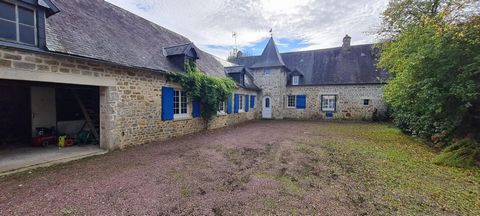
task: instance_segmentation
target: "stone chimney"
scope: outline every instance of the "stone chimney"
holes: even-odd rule
[[[236,54],[236,58],[244,57],[243,56],[243,52],[242,51],[238,51]]]
[[[343,39],[343,41],[342,50],[347,51],[351,50],[351,37],[347,34]]]

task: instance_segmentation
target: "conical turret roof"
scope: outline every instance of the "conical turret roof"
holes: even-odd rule
[[[272,37],[271,37],[268,42],[260,57],[258,62],[251,66],[251,68],[255,68],[274,67],[285,67],[285,64]]]

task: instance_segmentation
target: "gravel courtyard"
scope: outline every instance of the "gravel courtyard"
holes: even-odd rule
[[[290,121],[256,121],[236,126],[187,136],[164,142],[139,146],[83,160],[0,178],[0,215],[272,215],[352,215],[409,214],[480,215],[480,172],[476,170],[467,170],[434,165],[430,162],[437,153],[402,133],[388,124],[311,122]]]

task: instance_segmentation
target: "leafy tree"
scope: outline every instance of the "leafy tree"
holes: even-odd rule
[[[394,120],[401,128],[414,134],[426,137],[439,133],[450,135],[458,130],[461,125],[464,129],[469,127],[468,115],[478,99],[480,88],[479,76],[480,70],[480,17],[470,14],[478,14],[478,7],[467,13],[471,15],[454,16],[451,14],[461,14],[473,8],[465,6],[467,1],[422,1],[406,0],[402,1],[394,0],[390,5],[396,6],[385,11],[386,20],[392,21],[386,24],[399,30],[394,40],[382,44],[382,54],[380,58],[379,66],[388,69],[391,78],[385,88],[385,101],[392,107]],[[415,9],[400,13],[394,13],[392,9],[407,6]],[[454,11],[450,5],[457,5]]]
[[[169,77],[171,80],[180,84],[189,97],[193,98],[196,100],[200,100],[201,106],[201,116],[207,121],[213,117],[217,115],[218,108],[219,104],[227,100],[232,94],[234,89],[237,87],[235,81],[229,78],[217,77],[207,75],[203,73],[197,68],[191,65],[187,65],[186,73],[178,74],[174,74]]]
[[[413,26],[417,26],[422,24],[422,18],[433,18],[443,14],[444,22],[451,23],[456,23],[464,21],[473,16],[478,16],[479,12],[478,8],[480,5],[478,0],[391,0],[388,5],[387,9],[383,13],[383,22],[381,27],[377,33],[384,39],[388,40],[397,37],[400,33],[402,31]]]

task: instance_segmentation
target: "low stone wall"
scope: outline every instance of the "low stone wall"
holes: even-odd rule
[[[197,118],[189,118],[181,120],[161,121],[161,102],[162,86],[175,86],[174,82],[169,84],[164,73],[119,66],[107,63],[80,58],[60,56],[55,54],[39,53],[10,48],[0,47],[0,79],[53,82],[86,85],[100,85],[100,105],[101,147],[107,149],[115,149],[133,145],[137,145],[171,138],[200,131],[206,128],[204,120]],[[219,116],[211,121],[208,128],[216,128],[230,125],[257,118],[259,110],[258,106],[249,112]],[[255,91],[240,89],[237,93],[256,95]]]

